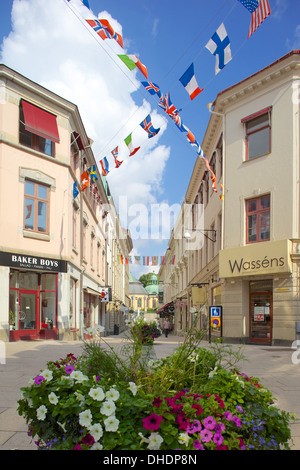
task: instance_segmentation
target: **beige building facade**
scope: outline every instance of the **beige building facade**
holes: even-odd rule
[[[179,260],[182,264],[159,273],[166,283],[180,282],[180,273],[185,271],[186,279],[181,286],[170,294],[172,301],[185,294],[186,308],[184,312],[176,310],[176,320],[178,331],[184,331],[194,323],[199,327],[211,327],[210,311],[213,306],[222,306],[222,328],[216,328],[213,333],[219,332],[227,341],[266,344],[290,344],[295,341],[300,319],[300,276],[299,269],[300,247],[300,193],[299,188],[300,172],[299,151],[300,51],[295,50],[246,79],[219,93],[214,102],[208,105],[211,115],[202,144],[203,150],[216,174],[218,189],[220,181],[224,186],[224,197],[212,191],[208,173],[200,159],[196,161],[186,194],[185,203],[192,205],[194,236],[199,232],[203,235],[197,246],[186,245]],[[169,248],[175,252],[175,244],[171,238]],[[179,239],[178,246],[184,242]]]
[[[128,306],[128,274],[125,270],[117,274],[115,267],[114,245],[118,244],[118,250],[125,256],[132,247],[129,232],[119,242],[114,236],[119,223],[112,209],[112,201],[107,183],[95,168],[95,181],[91,177],[91,170],[96,163],[93,154],[90,140],[87,135],[77,106],[37,84],[4,65],[0,65],[0,212],[2,220],[0,234],[0,339],[6,341],[43,338],[60,339],[73,339],[84,336],[84,330],[99,324],[110,332],[120,308]],[[88,176],[88,186],[77,194],[73,192],[74,184],[81,188],[81,176],[85,171]]]

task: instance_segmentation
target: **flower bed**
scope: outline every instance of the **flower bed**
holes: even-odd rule
[[[250,378],[238,371],[235,361],[237,357],[228,352],[224,346],[212,347],[211,351],[200,347],[195,336],[186,341],[170,356],[161,360],[142,361],[136,352],[140,350],[135,338],[127,358],[123,359],[113,350],[106,349],[99,343],[86,343],[82,356],[75,358],[71,353],[64,359],[50,363],[23,389],[23,396],[19,402],[19,414],[24,416],[29,426],[29,432],[39,447],[55,450],[170,450],[174,449],[195,450],[237,450],[289,448],[291,415],[275,407],[271,392],[263,386],[257,378]]]

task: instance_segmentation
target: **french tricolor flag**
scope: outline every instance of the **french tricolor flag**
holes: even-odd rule
[[[194,72],[194,64],[192,63],[186,71],[181,77],[179,80],[185,88],[189,94],[192,101],[197,95],[203,91],[203,89],[200,89],[197,83]]]

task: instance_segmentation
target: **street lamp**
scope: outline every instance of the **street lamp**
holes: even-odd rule
[[[184,238],[189,239],[191,238],[191,236],[190,232],[200,232],[204,234],[208,239],[215,243],[216,241],[216,230],[214,229],[187,229],[184,234]],[[212,232],[212,236],[211,237],[205,232]]]

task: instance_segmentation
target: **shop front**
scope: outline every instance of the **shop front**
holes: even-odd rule
[[[291,251],[291,244],[288,239],[280,241],[259,243],[236,248],[221,250],[220,255],[220,276],[223,280],[221,298],[224,316],[223,322],[224,328],[224,337],[230,340],[237,340],[254,344],[280,344],[293,339],[296,317],[295,318],[294,280],[292,274],[293,269],[290,255]]]
[[[62,260],[33,256],[21,255],[17,253],[0,252],[0,266],[6,266],[9,278],[8,286],[9,290],[8,309],[9,341],[44,339],[58,339],[58,273],[63,272],[67,272],[67,262]]]

